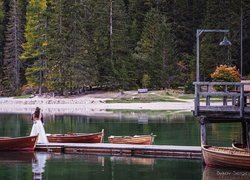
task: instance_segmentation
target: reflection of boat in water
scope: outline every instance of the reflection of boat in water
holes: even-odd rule
[[[49,142],[64,143],[101,143],[103,142],[104,132],[104,128],[101,132],[93,133],[76,133],[58,134],[47,134],[47,137]]]
[[[231,167],[240,168],[250,169],[250,155],[249,151],[244,151],[235,149],[231,147],[220,147],[203,145],[202,148],[202,152],[204,160],[206,165],[213,166]]]
[[[221,180],[241,180],[250,179],[250,171],[237,169],[219,168],[215,168],[206,166],[203,171],[203,175],[202,180],[216,180],[220,179]]]
[[[33,151],[36,145],[38,135],[34,136],[30,136],[20,137],[0,137],[0,150],[3,151],[9,150],[14,151]]]
[[[60,160],[63,156],[64,159],[77,159],[83,161],[81,162],[85,162],[89,164],[94,164],[104,166],[105,158],[104,156],[92,155],[84,155],[80,154],[82,155],[72,154],[62,154],[64,155],[59,154],[61,155],[57,158],[60,158]],[[53,157],[54,160],[56,157],[54,156]]]
[[[31,163],[35,157],[35,152],[28,151],[26,152],[27,151],[23,152],[25,151],[18,152],[14,151],[10,152],[1,151],[3,152],[0,152],[0,163],[4,164],[15,163],[15,164],[18,163]]]
[[[155,159],[151,158],[147,158],[133,157],[119,157],[113,156],[111,157],[110,157],[112,162],[124,164],[133,165],[138,165],[153,166],[155,163]]]
[[[149,145],[153,144],[155,136],[156,135],[151,134],[149,135],[143,135],[127,136],[110,136],[109,135],[108,140],[110,143],[119,144],[138,144]]]

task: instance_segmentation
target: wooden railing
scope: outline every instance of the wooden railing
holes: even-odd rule
[[[200,108],[203,107],[203,110],[207,108],[211,110],[211,107],[216,107],[220,106],[220,108],[216,108],[216,112],[217,111],[219,110],[224,111],[226,108],[231,109],[227,107],[238,107],[236,108],[239,112],[239,116],[242,117],[244,116],[244,109],[246,108],[247,104],[247,97],[250,97],[250,82],[194,82],[195,88],[195,106],[194,113],[196,116],[199,115]],[[220,87],[220,91],[216,90],[215,86]],[[205,97],[205,101],[204,105],[200,105],[204,100]]]

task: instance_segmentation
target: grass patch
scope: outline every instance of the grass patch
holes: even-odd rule
[[[177,97],[180,99],[186,99],[190,100],[194,99],[194,95],[192,94],[188,95],[182,95]]]
[[[21,95],[23,96],[18,96],[12,97],[15,99],[22,99],[31,98],[31,95]]]
[[[118,100],[106,100],[106,103],[144,103],[159,102],[185,102],[185,101],[173,99],[122,99]]]

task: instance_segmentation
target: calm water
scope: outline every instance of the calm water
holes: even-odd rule
[[[127,157],[105,156],[70,155],[66,154],[30,153],[7,153],[0,152],[0,179],[58,179],[100,179],[104,180],[115,179],[137,179],[148,179],[152,180],[169,179],[224,179],[237,178],[244,179],[250,177],[250,172],[236,170],[203,168],[200,160],[173,159],[169,158],[147,158]],[[123,135],[146,134],[152,133],[156,134],[155,144],[188,145],[200,146],[200,133],[198,121],[194,119],[191,113],[164,113],[160,112],[155,114],[140,112],[133,113],[117,113],[115,117],[104,117],[68,116],[59,116],[45,115],[45,128],[47,133],[86,132],[96,132],[105,129],[105,142],[109,135]],[[29,135],[32,125],[29,114],[0,114],[0,136],[22,136]],[[226,124],[213,124],[208,126],[208,140],[209,144],[231,146],[232,139],[236,140],[240,140],[240,124],[236,123],[228,123]]]

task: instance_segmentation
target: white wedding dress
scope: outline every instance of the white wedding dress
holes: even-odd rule
[[[34,120],[34,121],[30,135],[30,136],[34,136],[38,134],[40,135],[38,135],[38,139],[37,143],[44,143],[42,144],[48,143],[48,141],[43,125],[40,119],[40,117],[38,120]]]

